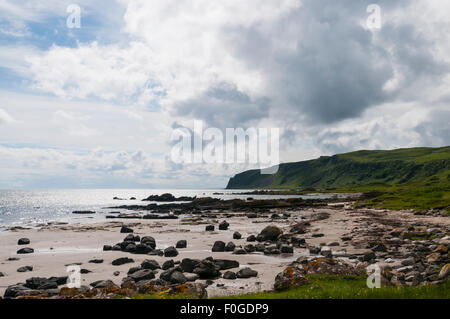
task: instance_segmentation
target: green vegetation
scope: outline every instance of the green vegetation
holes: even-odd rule
[[[307,285],[289,290],[280,292],[263,292],[233,296],[219,299],[389,299],[393,298],[398,299],[450,299],[450,281],[440,285],[413,287],[382,287],[378,289],[371,289],[367,287],[365,276],[344,276],[316,274],[311,274],[306,276],[310,282]],[[157,294],[140,294],[128,296],[133,299],[197,299],[197,296],[183,294],[170,296],[166,293],[159,293]],[[123,298],[123,296],[119,296],[116,298]]]
[[[450,206],[450,146],[441,148],[423,148],[401,149],[389,151],[361,151],[319,158],[315,160],[293,163],[281,164],[277,173],[273,175],[261,175],[259,170],[246,171],[230,179],[227,188],[241,189],[250,188],[291,189],[290,193],[294,193],[293,189],[304,189],[300,193],[304,193],[309,188],[314,188],[320,192],[369,192],[373,194],[359,204],[390,209],[407,209],[426,210],[431,208],[446,209]]]
[[[229,297],[235,299],[450,299],[450,281],[440,285],[413,287],[384,287],[371,289],[367,287],[366,281],[366,277],[348,276],[324,275],[306,275],[310,281],[307,285],[286,291],[278,292],[263,292],[252,294]]]

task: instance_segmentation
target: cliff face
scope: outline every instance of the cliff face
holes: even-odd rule
[[[261,175],[259,170],[250,170],[236,175],[228,181],[227,189],[277,188],[327,188],[365,185],[378,183],[391,185],[407,183],[412,181],[425,179],[438,174],[442,174],[450,170],[450,146],[440,148],[415,148],[384,151],[360,151],[319,158],[314,160],[291,163],[281,164],[277,173],[273,175]]]

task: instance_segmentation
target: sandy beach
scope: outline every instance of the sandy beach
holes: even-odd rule
[[[81,275],[82,285],[86,285],[99,280],[111,280],[119,286],[131,267],[138,266],[146,259],[154,259],[161,265],[168,260],[180,261],[185,258],[202,259],[211,256],[215,259],[226,259],[239,261],[240,269],[248,267],[258,272],[257,277],[231,280],[219,278],[207,287],[208,297],[248,293],[273,289],[275,278],[285,267],[302,256],[315,257],[307,247],[295,247],[293,254],[266,255],[261,252],[254,252],[242,255],[237,255],[230,252],[211,252],[214,241],[233,242],[236,246],[249,244],[245,239],[251,235],[258,235],[265,226],[272,225],[279,226],[286,234],[293,225],[306,220],[314,220],[314,216],[326,213],[328,218],[312,222],[308,232],[297,236],[305,239],[308,246],[322,247],[330,244],[334,256],[354,264],[359,263],[358,259],[348,257],[362,255],[367,249],[363,244],[369,242],[374,230],[387,231],[399,227],[422,226],[428,229],[436,228],[444,229],[444,235],[450,228],[450,218],[435,216],[419,216],[407,211],[390,211],[367,209],[354,209],[346,208],[346,202],[322,208],[312,208],[292,210],[287,218],[274,218],[265,215],[257,218],[249,218],[243,213],[233,212],[232,216],[222,217],[228,212],[222,212],[213,218],[200,217],[193,215],[182,215],[179,219],[169,220],[115,220],[86,225],[78,224],[49,225],[38,229],[12,230],[0,234],[0,270],[5,276],[0,278],[0,295],[3,295],[8,286],[24,282],[31,277],[67,276],[66,267],[71,264],[76,264],[91,272]],[[122,241],[127,234],[119,233],[123,225],[134,229],[134,235],[155,237],[157,249],[164,249],[175,244],[180,240],[187,240],[187,248],[178,249],[179,255],[171,258],[167,257],[132,254],[120,251],[103,251],[103,245],[112,245]],[[113,266],[112,261],[121,257],[131,257],[135,262],[119,266]],[[18,249],[29,246],[35,250],[33,254],[16,254]],[[217,224],[225,219],[230,225],[227,230],[217,230]],[[30,238],[31,244],[24,246],[18,246],[19,238]],[[26,272],[18,272],[17,268],[31,265],[34,270]],[[269,215],[286,213],[284,209],[272,209]],[[205,225],[216,225],[216,231],[205,231]],[[232,239],[235,232],[242,233],[242,239]],[[399,265],[404,256],[400,256],[392,265]],[[377,255],[377,262],[382,263],[387,259]],[[103,263],[89,263],[95,259],[102,259]],[[352,240],[342,240],[351,235]],[[199,279],[195,282],[207,283]]]

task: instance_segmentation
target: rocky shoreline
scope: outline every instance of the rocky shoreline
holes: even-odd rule
[[[335,198],[310,200],[294,198],[275,200],[222,200],[211,198],[193,198],[187,202],[114,207],[139,212],[109,215],[109,221],[92,225],[47,225],[38,230],[14,230],[0,236],[5,245],[0,248],[0,291],[4,298],[110,298],[141,293],[189,294],[203,298],[272,290],[282,290],[308,283],[305,275],[313,273],[344,275],[363,275],[369,265],[375,264],[380,266],[383,286],[403,286],[437,285],[450,279],[450,218],[438,214],[419,215],[412,211],[391,211],[352,207],[356,197],[344,199]],[[82,283],[81,288],[68,288],[66,267],[72,265],[80,266]]]

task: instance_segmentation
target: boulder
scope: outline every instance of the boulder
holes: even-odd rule
[[[130,278],[137,282],[144,280],[148,280],[153,279],[155,278],[155,274],[152,270],[148,269],[141,269],[143,270],[139,270],[129,275]]]
[[[258,236],[260,236],[261,237],[263,241],[276,241],[278,238],[283,232],[279,227],[272,225],[265,227]]]
[[[223,278],[229,280],[233,280],[237,278],[237,276],[235,272],[230,271],[226,271],[223,275]]]
[[[238,255],[242,255],[247,254],[247,251],[245,249],[241,248],[236,248],[233,253],[233,254]]]
[[[439,276],[438,278],[442,280],[450,277],[450,264],[445,264],[447,265],[444,265],[440,271]]]
[[[103,251],[111,251],[112,250],[112,246],[108,245],[104,245],[103,247]]]
[[[326,258],[318,258],[307,262],[303,264],[303,268],[307,271],[308,274],[312,273],[315,274],[321,274],[342,275],[360,275],[361,270],[353,265],[342,262],[344,261],[337,260],[330,258]]]
[[[235,232],[233,235],[233,239],[236,239],[237,240],[242,238],[242,236],[239,232]]]
[[[47,279],[50,281],[55,281],[58,286],[67,284],[68,276],[62,276],[60,277],[51,277]]]
[[[136,267],[132,267],[128,270],[127,275],[130,275],[140,270],[142,270],[142,268],[138,266]]]
[[[184,273],[184,275],[188,282],[192,282],[197,280],[198,278],[199,280],[199,275],[192,273]]]
[[[183,284],[187,282],[188,281],[187,279],[181,271],[176,270],[174,271],[173,271],[170,277],[170,282],[173,284]]]
[[[142,269],[146,269],[155,270],[161,268],[159,264],[156,260],[152,260],[146,259],[141,263],[141,267]]]
[[[208,225],[205,227],[205,231],[214,231],[215,230],[215,226],[213,225]]]
[[[19,268],[18,267],[17,272],[26,272],[33,271],[33,267],[31,266],[24,266]]]
[[[255,248],[257,252],[264,252],[265,248],[265,245],[261,243],[259,243],[255,245]]]
[[[219,259],[215,259],[214,262],[217,266],[218,265],[220,270],[226,270],[234,268],[238,268],[240,264],[239,263],[238,261],[233,260]]]
[[[380,243],[381,244],[378,244],[373,247],[372,246],[372,251],[377,252],[386,252],[387,250],[386,246],[384,244]]]
[[[225,247],[225,251],[230,252],[234,251],[236,246],[233,242],[229,242]]]
[[[175,264],[173,260],[167,260],[169,261],[165,261],[162,266],[162,269],[165,270],[175,267]]]
[[[121,233],[132,233],[134,232],[133,229],[130,228],[125,226],[122,226],[120,232]]]
[[[258,273],[257,271],[250,269],[252,268],[247,267],[242,269],[237,272],[237,278],[244,278],[257,277]]]
[[[265,251],[264,249],[264,254],[269,255],[277,255],[281,253],[279,249],[278,250],[277,246],[273,245],[271,246],[266,247]]]
[[[329,241],[326,245],[326,246],[333,247],[341,245],[338,243],[340,242],[334,241],[330,242]]]
[[[99,264],[103,263],[104,260],[102,259],[93,259],[88,262],[90,263]]]
[[[180,249],[188,247],[187,246],[187,241],[185,240],[179,240],[176,244],[176,248],[180,248]]]
[[[32,277],[32,278],[27,279],[25,284],[23,285],[26,287],[30,289],[42,290],[45,289],[54,289],[58,287],[57,279],[53,280],[52,280],[45,278],[36,277]]]
[[[182,272],[182,269],[179,267],[172,267],[174,268],[170,268],[160,273],[160,279],[164,281],[169,283],[171,280],[171,276],[173,272],[177,271]]]
[[[179,254],[176,248],[172,246],[170,247],[169,247],[165,249],[164,250],[164,256],[167,257],[175,257]]]
[[[100,289],[108,289],[115,288],[119,289],[119,288],[113,281],[109,280],[100,280],[93,282],[89,285],[92,286],[93,288]]]
[[[247,239],[246,238],[247,242],[255,242],[256,240],[256,236],[254,235],[250,235]]]
[[[374,252],[370,250],[365,251],[362,255],[362,260],[365,261],[369,262],[370,261],[376,258],[376,256]]]
[[[123,257],[121,258],[115,259],[112,263],[112,265],[117,266],[118,266],[129,263],[133,263],[135,261],[132,259],[127,257]]]
[[[224,252],[225,250],[225,248],[226,244],[222,241],[216,241],[213,246],[212,248],[212,252]]]
[[[298,246],[304,245],[306,244],[306,240],[304,238],[293,236],[295,237],[291,237],[291,243],[293,246],[300,247]]]
[[[225,221],[224,221],[220,223],[219,226],[219,230],[227,230],[229,226],[229,223]]]
[[[254,245],[250,244],[246,245],[245,244],[244,248],[247,253],[252,253],[256,251],[256,249]]]
[[[12,285],[7,287],[4,294],[4,298],[16,298],[22,296],[35,296],[40,294],[42,293],[38,290],[34,290],[26,287],[22,284],[15,284],[17,285]]]
[[[206,288],[206,285],[199,283],[186,283],[188,284],[178,285],[170,289],[169,294],[177,294],[182,293],[187,295],[191,295],[201,299],[207,298],[208,296]]]
[[[294,251],[292,246],[286,245],[282,245],[280,249],[281,253],[288,254],[293,254]]]
[[[277,291],[285,290],[305,285],[309,282],[305,277],[305,270],[302,268],[292,266],[288,266],[285,270],[277,275],[275,279],[274,289]]]
[[[195,273],[202,279],[209,279],[216,278],[220,276],[220,267],[213,262],[213,261],[206,259],[204,260],[203,260],[197,265],[193,271]]]
[[[26,245],[30,244],[30,240],[27,238],[20,238],[18,241],[18,245]]]
[[[135,244],[133,243],[131,243],[127,245],[124,250],[125,252],[134,253],[136,252],[137,248]]]
[[[143,244],[149,246],[153,249],[157,248],[156,247],[156,242],[154,238],[150,236],[145,236],[141,238],[141,244]]]
[[[34,249],[30,248],[23,248],[19,250],[18,249],[17,254],[29,254],[34,253]]]
[[[197,267],[200,263],[201,261],[199,260],[187,258],[186,258],[182,260],[179,266],[185,272],[192,273],[196,266]]]
[[[291,226],[290,233],[297,234],[305,234],[307,230],[306,231],[306,227],[310,224],[303,222],[299,222],[301,223],[298,223],[292,227]]]
[[[434,251],[434,252],[442,254],[446,254],[448,253],[448,249],[447,246],[443,245],[439,245]]]
[[[436,252],[432,253],[427,256],[426,256],[428,264],[438,264],[440,262],[441,258],[441,254]]]
[[[409,257],[409,258],[402,260],[401,263],[402,266],[411,266],[415,264],[415,259],[413,257]]]
[[[153,249],[151,246],[144,244],[138,244],[135,246],[135,250],[134,253],[137,254],[146,254],[150,253]]]

